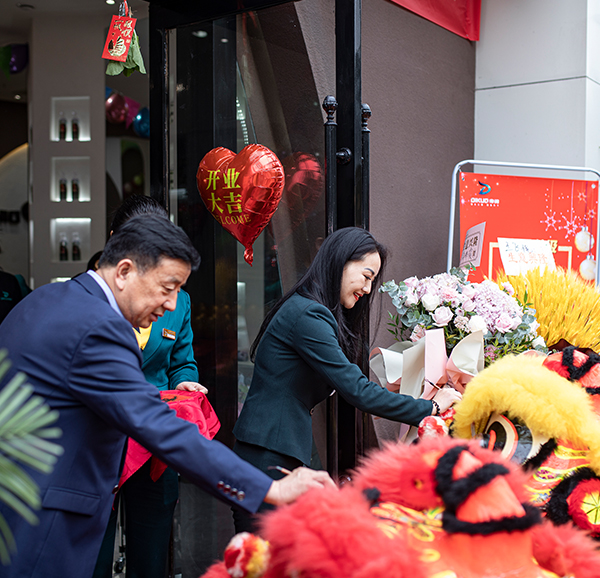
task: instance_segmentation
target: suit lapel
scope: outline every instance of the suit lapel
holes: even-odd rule
[[[98,283],[91,276],[86,273],[84,273],[72,279],[71,281],[78,283],[84,287],[88,292],[95,296],[99,297],[108,303],[108,300],[103,290]]]

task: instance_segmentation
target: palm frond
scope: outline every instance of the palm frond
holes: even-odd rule
[[[19,372],[7,381],[6,376],[11,365],[5,350],[0,350],[0,500],[19,514],[30,524],[36,524],[38,520],[34,510],[39,508],[41,504],[38,487],[19,463],[44,473],[50,473],[59,455],[64,452],[61,446],[48,440],[58,438],[61,434],[60,428],[50,427],[58,418],[58,412],[50,409],[41,397],[33,394],[33,387],[27,383],[27,377]],[[10,564],[10,557],[17,547],[10,529],[4,517],[0,514],[0,562],[4,565]]]

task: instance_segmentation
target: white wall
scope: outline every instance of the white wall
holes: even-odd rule
[[[481,18],[481,40],[477,43],[475,110],[475,159],[582,166],[600,169],[600,45],[600,1],[594,0],[483,0]],[[513,169],[493,169],[498,172],[520,174]],[[565,172],[553,176],[566,177]],[[539,172],[536,176],[550,175]]]
[[[105,239],[105,65],[101,55],[106,35],[106,19],[101,16],[58,16],[42,14],[33,18],[30,43],[29,119],[30,127],[30,217],[31,227],[30,262],[31,286],[37,287],[56,278],[72,277],[84,269],[93,247],[103,247]],[[73,158],[89,158],[89,168],[86,175],[78,175],[82,181],[85,177],[89,185],[86,202],[56,202],[51,199],[52,191],[56,184],[56,176],[52,173],[53,159]],[[91,136],[90,140],[77,142],[51,141],[51,128],[57,125],[53,117],[52,98],[66,98],[89,98],[89,104],[81,110],[86,112],[88,121],[80,130]],[[80,261],[59,262],[56,257],[57,239],[53,237],[51,221],[58,218],[91,219],[91,226],[81,227],[75,224],[72,229],[79,232],[86,248]],[[72,233],[70,227],[68,233],[70,242]]]

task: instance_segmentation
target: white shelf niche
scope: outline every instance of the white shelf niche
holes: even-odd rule
[[[67,142],[87,141],[91,141],[90,118],[90,99],[88,95],[81,97],[52,97],[51,102],[50,127],[50,141],[57,141],[63,140]],[[60,118],[64,118],[66,125],[65,138],[61,140],[60,129]],[[73,120],[76,119],[78,124],[78,139],[73,139]]]
[[[50,236],[52,263],[58,263],[81,262],[85,265],[91,256],[90,250],[91,246],[91,218],[56,218],[50,220]],[[73,242],[74,234],[78,234],[79,238],[81,256],[79,260],[73,260]],[[68,259],[60,261],[60,242],[63,235],[65,236],[68,246]]]
[[[74,202],[73,195],[74,179],[76,179],[79,189],[79,193],[78,202],[89,202],[91,198],[90,173],[90,157],[52,157],[51,162],[51,173],[50,200],[53,202]],[[61,179],[65,179],[66,191],[66,198],[63,200],[60,193],[61,183]]]

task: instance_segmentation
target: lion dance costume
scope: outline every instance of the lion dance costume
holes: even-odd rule
[[[390,445],[373,453],[354,474],[353,481],[338,490],[313,490],[295,502],[266,515],[262,521],[262,537],[268,544],[268,553],[252,539],[245,540],[250,551],[244,552],[238,536],[225,553],[225,560],[212,566],[203,578],[373,578],[480,578],[506,576],[517,578],[565,577],[592,578],[600,576],[600,556],[592,540],[571,525],[557,527],[541,519],[539,510],[527,503],[526,476],[516,465],[504,459],[500,453],[483,448],[475,441],[459,441],[447,437],[422,441],[416,445]],[[257,564],[255,553],[262,548],[261,564]],[[255,561],[244,566],[239,560],[251,560]]]

